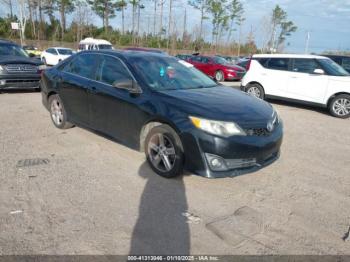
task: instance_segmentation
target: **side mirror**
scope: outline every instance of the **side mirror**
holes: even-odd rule
[[[324,70],[322,69],[315,69],[313,73],[316,74],[322,75],[325,74]]]
[[[113,87],[120,89],[124,89],[129,91],[129,93],[134,94],[138,94],[142,93],[142,91],[140,87],[138,85],[133,79],[125,79],[121,81],[116,81],[113,83]]]

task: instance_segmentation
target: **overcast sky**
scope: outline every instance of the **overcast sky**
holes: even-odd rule
[[[305,49],[306,38],[308,30],[310,34],[309,52],[321,53],[326,50],[345,50],[350,51],[350,0],[241,0],[244,6],[246,19],[242,29],[244,40],[252,27],[255,37],[255,41],[260,48],[267,37],[264,33],[264,21],[271,17],[271,12],[277,3],[288,13],[288,19],[293,21],[298,26],[298,30],[289,37],[286,42],[287,43],[286,50],[290,52],[299,53],[303,53]],[[177,29],[182,33],[183,25],[183,20],[185,8],[187,9],[187,30],[191,31],[195,27],[199,25],[199,19],[200,15],[199,11],[192,8],[187,5],[187,0],[173,0],[174,4],[174,16]],[[148,21],[152,32],[153,24],[153,1],[149,0],[142,0],[147,7],[142,13],[142,17],[141,30],[148,31]],[[110,21],[110,25],[115,28],[121,28],[121,14],[117,12],[117,17]],[[205,29],[208,41],[210,40],[211,28],[210,19],[205,21]],[[131,29],[131,7],[129,4],[126,14],[126,23]],[[164,13],[165,17],[163,24],[167,25],[168,5],[169,0],[165,0]],[[94,15],[90,21],[98,26],[102,25],[101,19]],[[235,32],[233,37],[238,38],[238,32]],[[72,20],[74,16],[70,15],[68,21]]]
[[[304,53],[307,33],[310,30],[310,38],[309,51],[317,53],[327,50],[335,50],[339,49],[346,50],[350,50],[350,0],[242,0],[244,7],[246,20],[243,27],[243,36],[245,39],[252,27],[255,35],[255,39],[259,47],[263,44],[264,38],[263,20],[271,16],[271,11],[278,3],[288,14],[288,19],[292,20],[298,27],[298,31],[294,33],[287,40],[288,45],[286,47],[287,51],[299,53]],[[186,0],[174,0],[176,25],[182,31],[183,17]],[[188,30],[199,24],[199,11],[191,8],[187,6],[188,22]],[[143,30],[147,30],[149,17],[151,31],[153,23],[153,8],[148,8],[143,12],[144,16],[142,25]],[[205,28],[209,39],[211,29],[210,20],[207,20]],[[116,18],[111,21],[111,26],[118,26],[120,23],[120,18]],[[151,1],[145,0],[146,5],[153,6]],[[168,10],[167,6],[164,6],[166,17]],[[234,37],[238,38],[238,33],[235,33]],[[167,21],[162,22],[167,24]]]

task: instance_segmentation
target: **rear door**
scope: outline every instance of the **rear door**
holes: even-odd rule
[[[62,70],[62,73],[60,81],[60,85],[59,94],[62,100],[68,115],[69,119],[71,119],[74,123],[81,124],[85,126],[90,126],[89,117],[88,94],[95,76],[97,63],[96,55],[92,54],[80,54],[75,57],[67,64],[66,64]]]
[[[265,68],[259,72],[262,83],[266,94],[271,95],[285,97],[287,89],[289,74],[290,62],[290,58],[271,58],[267,59],[266,58],[262,59],[258,59],[259,63]]]
[[[314,71],[316,69],[322,69],[321,65],[314,59],[300,58],[296,58],[292,60],[292,66],[288,83],[288,97],[295,99],[312,102],[318,103],[322,103],[327,89],[328,83],[328,76],[324,74],[315,74]]]

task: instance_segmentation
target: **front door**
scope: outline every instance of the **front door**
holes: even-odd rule
[[[140,96],[130,94],[129,90],[118,88],[114,86],[116,83],[133,79],[129,71],[119,58],[114,57],[107,55],[100,55],[97,78],[93,85],[94,91],[89,93],[90,115],[90,121],[93,128],[111,136],[130,146],[134,146],[135,142],[139,140],[139,128],[132,128],[133,124],[141,115],[137,108],[137,104],[143,98]]]
[[[288,83],[288,97],[294,99],[317,103],[323,103],[324,96],[327,90],[328,82],[328,76],[324,74],[318,74],[314,73],[315,69],[322,69],[319,63],[314,59],[295,58],[292,62],[292,66]]]

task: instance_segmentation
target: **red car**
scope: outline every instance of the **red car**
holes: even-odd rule
[[[245,69],[239,66],[233,65],[228,63],[227,60],[221,57],[211,56],[193,56],[186,61],[192,64],[198,69],[209,76],[214,78],[215,80],[220,82],[227,80],[241,80],[244,75],[247,71]]]

